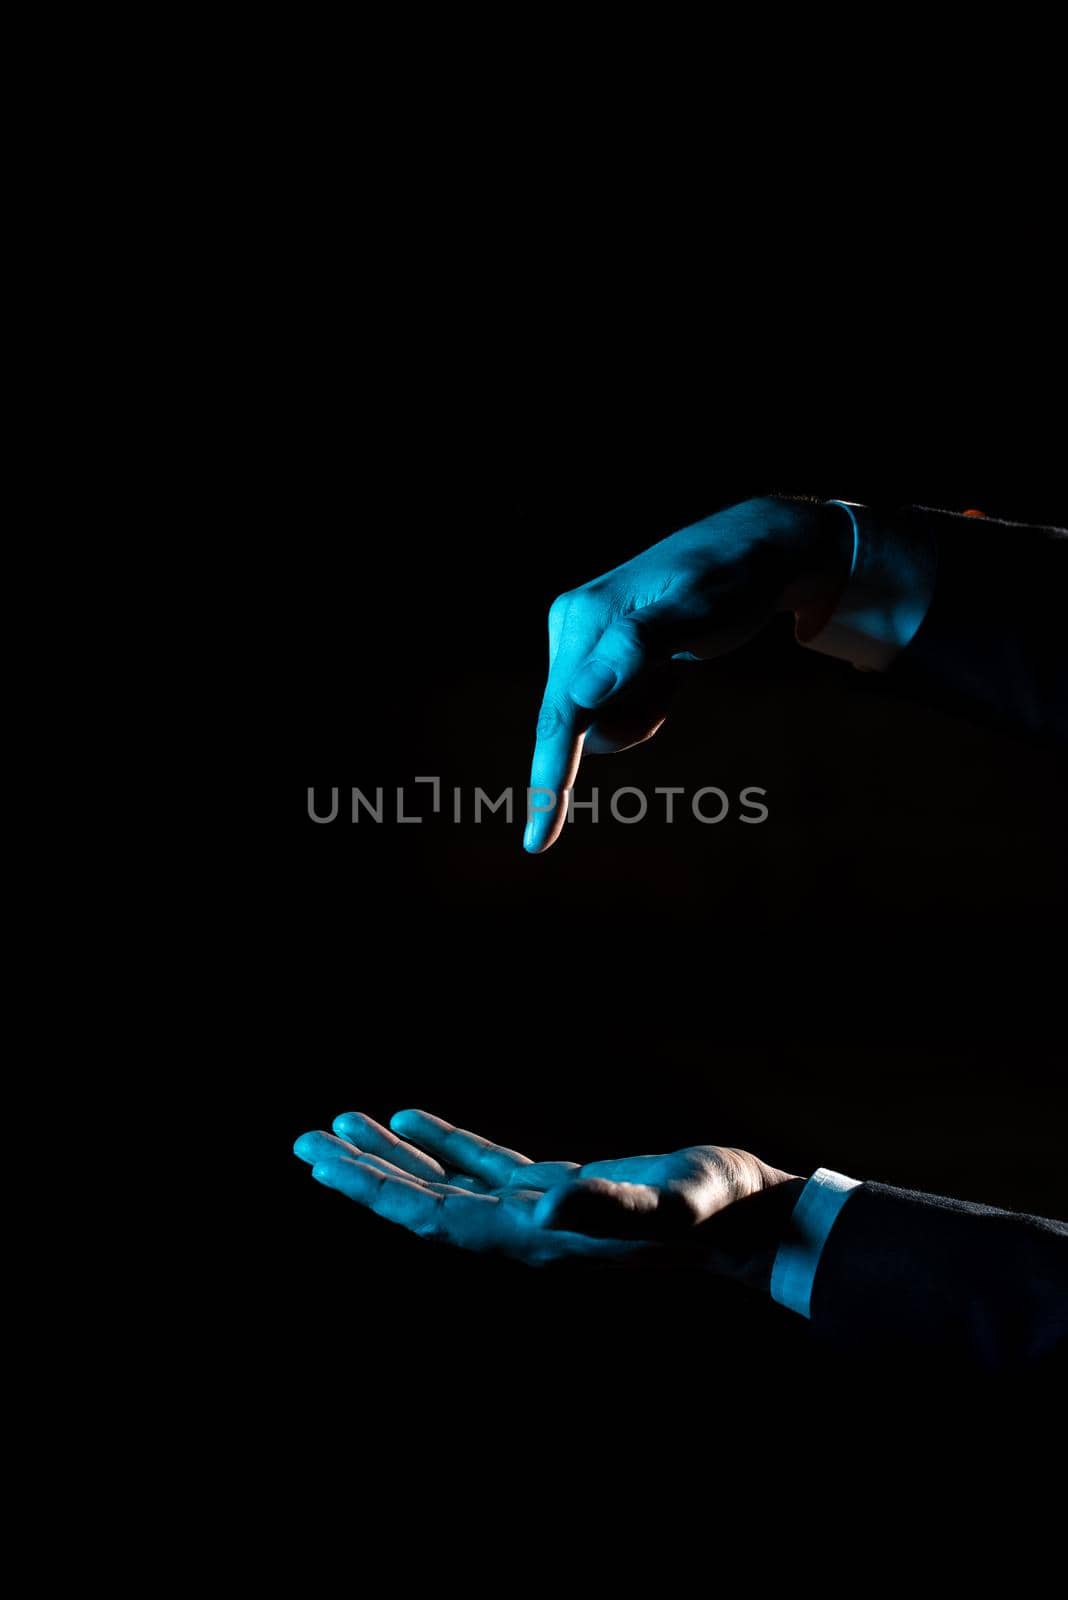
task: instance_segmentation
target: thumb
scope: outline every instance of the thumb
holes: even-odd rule
[[[534,1211],[534,1224],[552,1230],[561,1230],[608,1238],[638,1239],[649,1237],[658,1231],[654,1225],[660,1201],[659,1191],[653,1186],[607,1180],[602,1178],[586,1178],[552,1188],[541,1197]]]
[[[571,699],[579,706],[591,709],[630,687],[649,665],[667,659],[673,654],[680,636],[686,631],[687,613],[676,603],[660,602],[621,616],[611,623],[578,667],[568,687]]]

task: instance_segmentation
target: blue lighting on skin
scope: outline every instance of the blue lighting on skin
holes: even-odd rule
[[[671,691],[670,676],[661,670],[669,660],[701,660],[734,649],[761,630],[776,610],[792,610],[802,586],[815,609],[839,590],[856,559],[855,522],[851,531],[840,510],[771,496],[744,501],[677,531],[618,567],[554,601],[549,613],[549,670],[538,721],[529,787],[562,798],[573,787],[587,736],[596,754],[622,750],[653,736],[665,718]],[[566,820],[566,804],[529,807],[523,843],[527,853],[540,854],[557,840]]]
[[[362,1113],[345,1113],[334,1121],[334,1132],[312,1131],[298,1137],[293,1152],[311,1167],[313,1179],[408,1230],[471,1250],[500,1252],[532,1264],[577,1257],[616,1262],[642,1262],[668,1247],[677,1252],[703,1221],[741,1196],[763,1189],[774,1171],[747,1153],[700,1145],[662,1156],[643,1156],[580,1164],[569,1161],[537,1162],[421,1110],[396,1112],[388,1129]]]

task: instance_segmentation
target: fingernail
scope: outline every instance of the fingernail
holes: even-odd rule
[[[618,676],[615,670],[606,663],[594,661],[586,665],[580,672],[570,688],[571,698],[577,703],[588,708],[596,706],[611,693],[615,686]]]

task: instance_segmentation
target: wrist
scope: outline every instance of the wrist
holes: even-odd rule
[[[790,1217],[807,1179],[766,1167],[761,1163],[766,1175],[765,1186],[728,1206],[706,1223],[707,1266],[721,1275],[766,1293],[770,1292],[771,1274],[778,1248],[788,1229]]]
[[[817,631],[830,616],[848,580],[853,560],[853,530],[850,516],[843,507],[812,500],[783,500],[777,502],[776,518],[785,536],[784,580],[777,596],[775,610],[793,612],[803,621],[806,633]]]

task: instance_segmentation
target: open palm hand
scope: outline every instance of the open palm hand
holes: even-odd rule
[[[362,1113],[343,1113],[333,1124],[336,1133],[310,1132],[298,1138],[294,1153],[312,1165],[315,1179],[414,1233],[472,1250],[499,1252],[536,1266],[573,1257],[638,1263],[694,1246],[701,1225],[734,1203],[772,1187],[788,1177],[745,1151],[702,1144],[667,1154],[638,1156],[580,1164],[572,1161],[538,1162],[419,1110],[395,1113],[388,1129]]]

